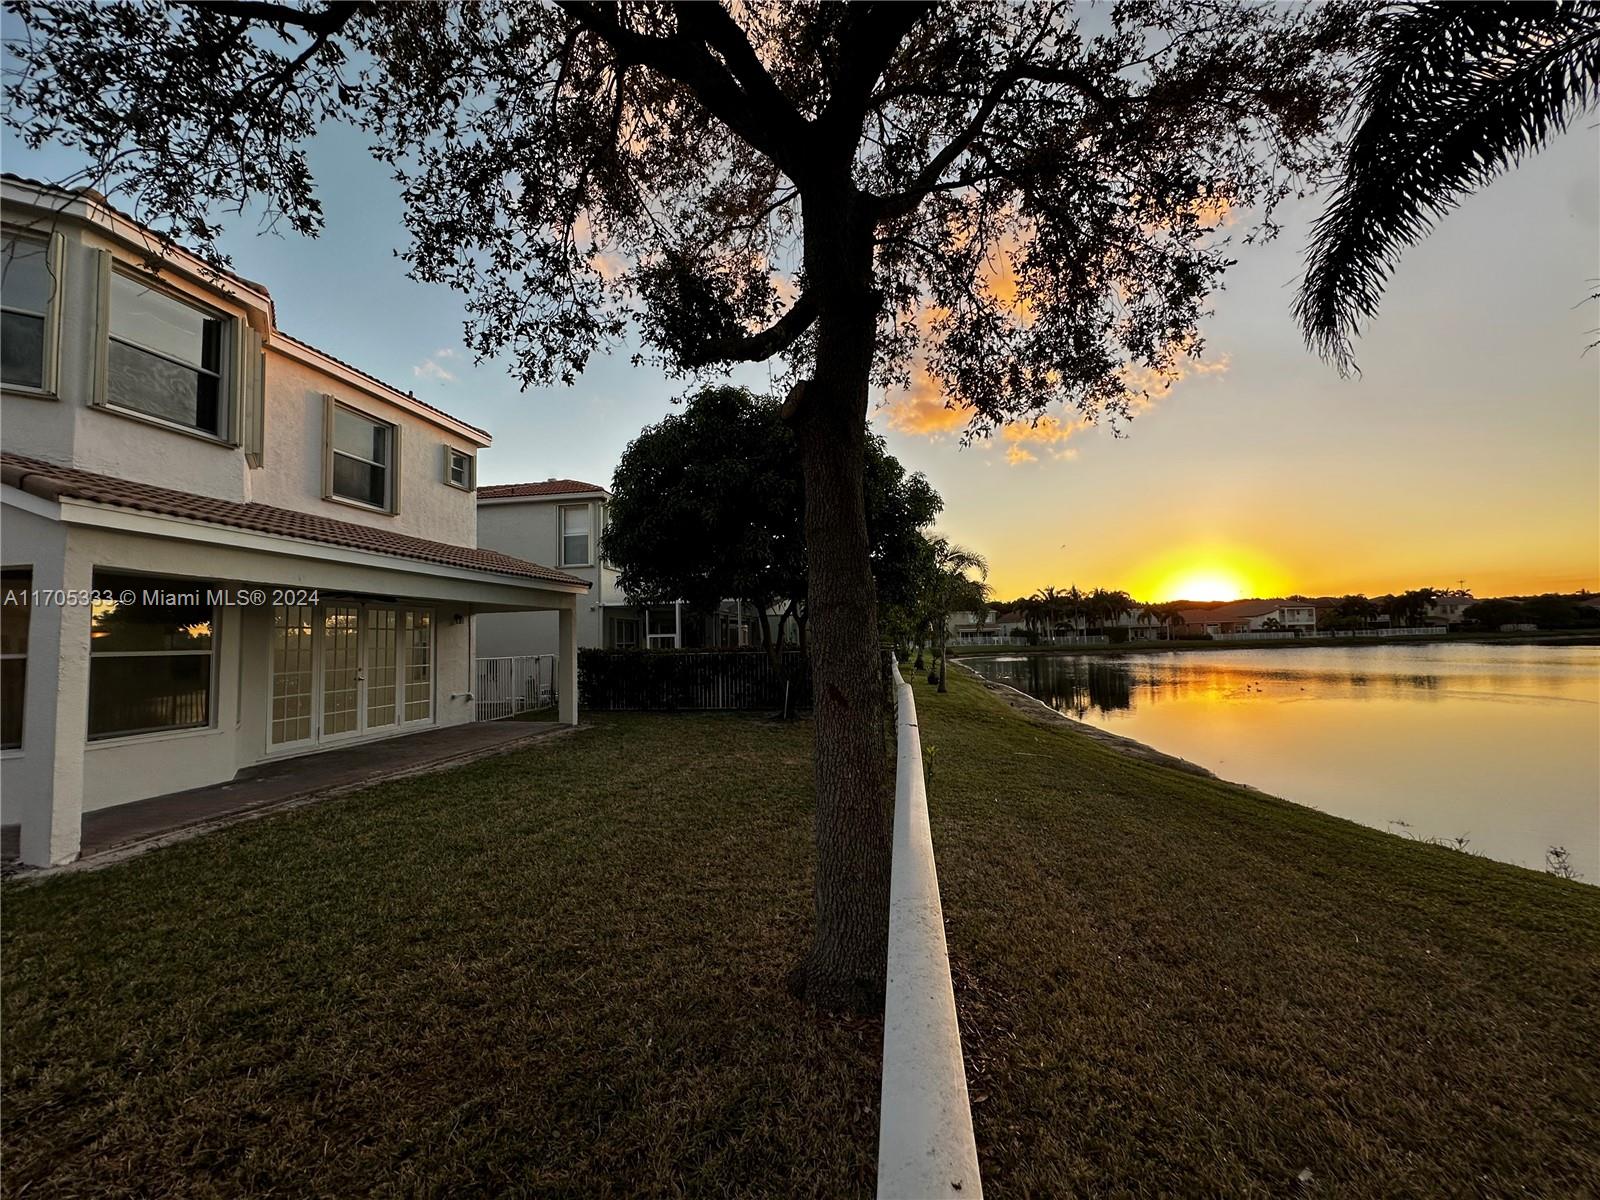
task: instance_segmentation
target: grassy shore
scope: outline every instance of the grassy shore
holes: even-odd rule
[[[1600,889],[1398,838],[1222,782],[1135,760],[1058,723],[1010,710],[963,671],[943,697],[916,680],[922,739],[933,763],[930,802],[961,1015],[973,1064],[976,1125],[987,1195],[1147,1194],[1393,1196],[1452,1194],[1570,1196],[1592,1193],[1600,1161]]]
[[[107,870],[4,887],[4,1191],[58,1195],[243,1194],[870,1195],[876,1142],[879,1024],[822,1019],[788,998],[781,977],[805,944],[810,908],[810,727],[748,717],[604,716],[572,738],[226,830]],[[962,673],[944,697],[917,681],[935,833],[987,1195],[1145,1194],[1290,1195],[1582,1194],[1600,1174],[1599,889],[1399,839],[1215,781],[1133,760],[1070,729],[1012,711]]]
[[[1462,633],[1428,637],[1354,639],[1325,637],[1254,641],[1204,640],[1183,639],[1130,642],[1102,645],[962,645],[952,642],[948,649],[951,658],[1004,655],[1112,655],[1199,650],[1214,651],[1335,647],[1340,648],[1450,643],[1497,645],[1600,645],[1600,631],[1579,630],[1542,633]]]

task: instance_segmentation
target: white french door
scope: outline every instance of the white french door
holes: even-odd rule
[[[311,606],[281,606],[274,611],[269,747],[273,752],[351,740],[433,721],[433,623],[431,611],[348,601]]]

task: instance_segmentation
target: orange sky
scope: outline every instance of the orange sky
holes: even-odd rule
[[[1242,247],[1207,330],[1208,352],[1117,437],[1057,412],[1035,426],[1015,426],[968,450],[956,445],[963,417],[943,408],[936,382],[920,374],[910,394],[885,397],[873,419],[904,463],[925,472],[947,501],[940,531],[989,556],[996,595],[1009,599],[1048,584],[1117,587],[1149,601],[1299,593],[1383,592],[1464,583],[1479,596],[1600,588],[1600,350],[1584,352],[1600,319],[1596,304],[1583,302],[1600,270],[1600,132],[1590,123],[1467,202],[1399,263],[1376,323],[1356,346],[1363,373],[1347,381],[1306,352],[1288,312],[1314,202],[1290,206],[1284,235],[1266,247]]]

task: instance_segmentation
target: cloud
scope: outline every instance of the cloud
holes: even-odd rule
[[[899,432],[930,437],[938,437],[960,431],[968,424],[971,414],[968,408],[947,406],[941,381],[929,372],[922,363],[914,365],[910,388],[890,390],[885,398],[884,407],[889,426]]]
[[[453,382],[457,376],[443,365],[445,361],[457,359],[459,355],[457,351],[447,347],[436,351],[421,363],[412,367],[413,376],[419,379],[433,380],[439,382]]]
[[[1220,376],[1227,372],[1231,364],[1231,357],[1225,353],[1213,360],[1206,361],[1195,358],[1186,352],[1177,356],[1169,367],[1163,370],[1157,370],[1147,366],[1131,364],[1123,368],[1120,374],[1124,384],[1134,395],[1134,411],[1143,411],[1172,391],[1174,386],[1188,378],[1200,376]]]
[[[1029,448],[1030,444],[1048,452],[1051,458],[1061,460],[1076,458],[1077,449],[1066,444],[1074,435],[1090,427],[1090,422],[1081,418],[1066,419],[1050,414],[1044,414],[1035,421],[1009,424],[1001,429],[1000,436],[1007,445],[1005,457],[1008,464],[1015,466],[1027,462],[1038,461],[1038,456]]]

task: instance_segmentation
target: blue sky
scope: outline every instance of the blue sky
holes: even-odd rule
[[[1314,201],[1291,205],[1284,235],[1266,248],[1243,247],[1207,329],[1209,358],[1227,367],[1185,380],[1117,437],[1092,429],[1054,446],[1028,445],[1034,460],[1009,463],[1004,441],[963,449],[950,434],[931,437],[894,428],[882,408],[873,419],[903,463],[925,472],[947,501],[942,530],[990,556],[996,590],[1008,597],[1045,584],[1121,586],[1149,599],[1205,574],[1233,576],[1241,591],[1378,591],[1463,580],[1482,593],[1600,586],[1600,351],[1583,353],[1600,313],[1583,299],[1600,273],[1600,133],[1592,120],[1467,203],[1400,263],[1378,322],[1357,347],[1364,374],[1345,381],[1305,350],[1288,312]],[[309,148],[328,222],[320,240],[262,235],[244,221],[225,240],[240,272],[270,287],[283,328],[495,434],[479,468],[484,484],[566,475],[606,483],[624,445],[669,409],[680,386],[652,368],[630,365],[628,348],[595,360],[575,387],[521,391],[501,364],[474,365],[463,347],[460,296],[408,280],[394,250],[405,243],[397,188],[354,131],[330,126]],[[51,180],[78,165],[59,151],[27,152],[8,133],[0,149],[6,170]],[[755,365],[733,376],[764,391],[768,370]]]

